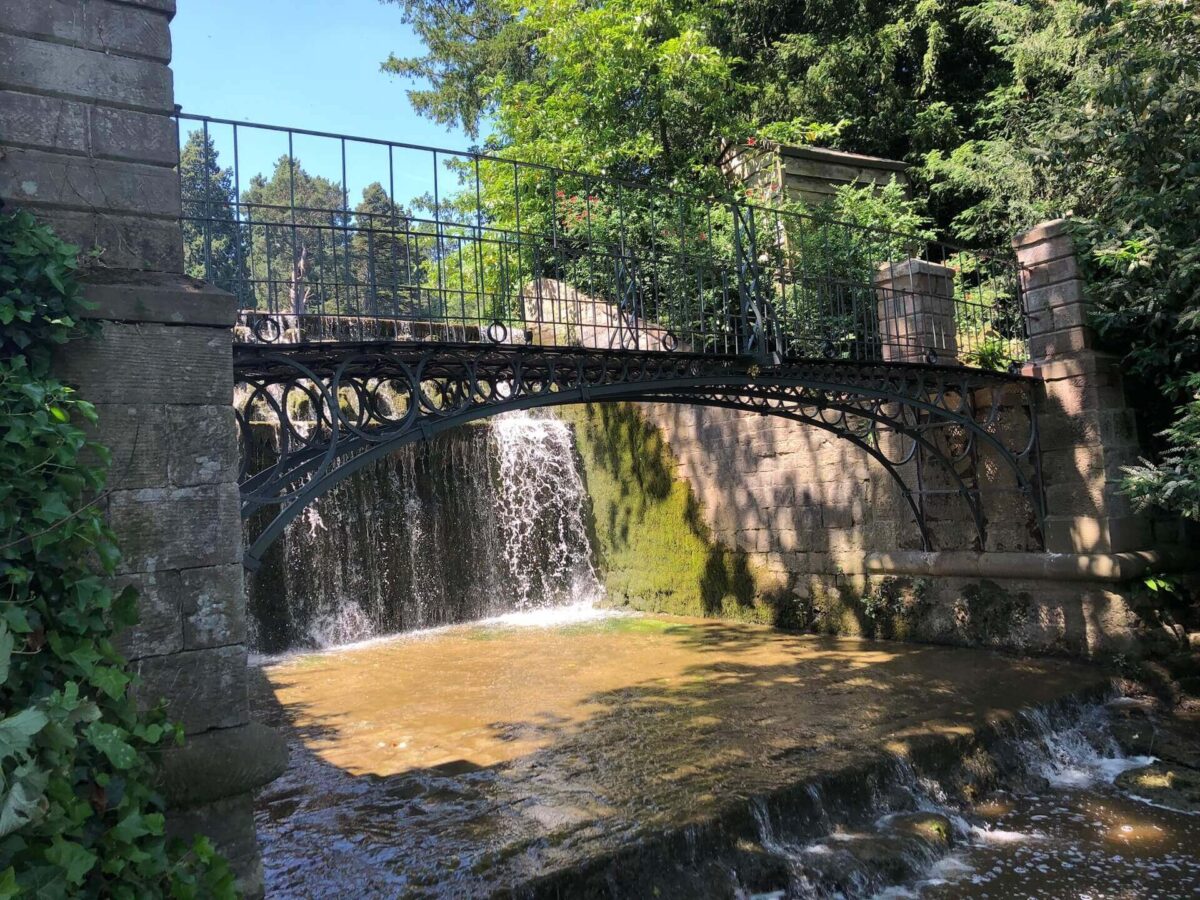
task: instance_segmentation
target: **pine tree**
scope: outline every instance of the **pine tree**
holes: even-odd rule
[[[191,131],[180,155],[179,169],[182,201],[182,230],[186,274],[202,279],[238,295],[240,300],[247,300],[250,296],[245,255],[245,232],[236,215],[236,196],[231,168],[221,168],[218,154],[211,137],[206,138],[201,130]]]
[[[341,314],[354,311],[348,251],[350,221],[341,184],[308,173],[297,158],[284,155],[277,160],[271,179],[256,174],[242,196],[242,207],[249,219],[251,268],[261,304],[272,311],[294,314]]]
[[[422,280],[421,257],[409,212],[393,201],[378,181],[364,188],[361,201],[354,210],[355,231],[351,243],[351,252],[360,293],[359,312],[369,315],[408,317],[416,316],[423,307],[420,297],[420,287]]]

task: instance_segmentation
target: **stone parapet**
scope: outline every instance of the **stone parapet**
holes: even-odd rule
[[[0,0],[0,200],[35,212],[64,238],[92,254],[107,268],[181,272],[183,267],[177,162],[169,25],[175,6],[168,2],[119,2],[115,0]]]
[[[168,819],[174,834],[196,829],[210,835],[235,863],[248,893],[258,892],[259,864],[253,846],[247,781],[235,775],[252,771],[266,778],[276,775],[277,765],[247,767],[226,758],[220,765],[192,765],[206,747],[255,745],[267,760],[278,760],[282,749],[271,744],[271,730],[249,729],[245,603],[242,568],[238,449],[233,411],[232,296],[181,276],[136,272],[105,272],[84,285],[84,295],[96,305],[88,314],[100,323],[99,333],[64,346],[56,363],[57,372],[87,399],[95,400],[99,417],[89,436],[109,448],[113,458],[106,490],[100,501],[123,552],[115,582],[138,589],[140,622],[119,640],[140,679],[139,700],[148,706],[165,700],[168,716],[185,728],[188,765],[171,768],[173,808]],[[203,789],[186,787],[191,769],[206,780]],[[225,821],[241,814],[245,822]]]
[[[1013,238],[1028,317],[1031,360],[1026,372],[1041,379],[1043,393],[1039,417],[1043,488],[1046,505],[1045,541],[1047,551],[1066,553],[1120,553],[1147,549],[1153,545],[1153,533],[1148,518],[1134,515],[1120,487],[1123,466],[1136,463],[1139,451],[1134,410],[1127,403],[1116,357],[1098,350],[1096,333],[1089,323],[1086,287],[1077,259],[1067,219],[1044,223]]]
[[[880,266],[875,277],[878,325],[883,360],[891,362],[937,362],[949,364],[955,363],[958,351],[955,316],[953,269],[918,259],[908,259],[895,263],[885,263]]]

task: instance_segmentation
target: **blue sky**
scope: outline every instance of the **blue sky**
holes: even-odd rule
[[[405,92],[407,81],[380,72],[379,65],[392,51],[401,56],[419,55],[422,44],[401,20],[401,8],[374,0],[184,0],[172,24],[175,97],[185,112],[229,119],[295,127],[423,145],[464,149],[472,142],[459,130],[449,130],[414,114]],[[239,129],[239,180],[243,188],[252,174],[268,170],[287,149],[286,138]],[[347,155],[347,179],[353,205],[361,188],[374,179],[389,184],[386,151],[351,145]],[[299,138],[293,150],[307,170],[341,182],[341,154],[339,142]],[[397,197],[403,201],[427,188],[432,179],[430,159],[412,152],[395,156],[392,167]],[[233,165],[232,129],[213,129],[222,165]]]

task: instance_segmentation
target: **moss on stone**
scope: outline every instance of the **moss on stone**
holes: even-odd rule
[[[636,407],[625,403],[567,407],[558,413],[574,426],[586,486],[592,502],[593,541],[609,603],[648,612],[725,618],[789,626],[790,599],[764,593],[746,554],[718,545],[704,521],[699,502],[688,483],[676,475],[674,458],[659,429],[647,421]]]
[[[954,612],[956,623],[968,642],[986,646],[1021,646],[1023,642],[1023,633],[1031,615],[1032,600],[1029,595],[1022,592],[1014,594],[992,581],[986,579],[965,585],[961,591],[961,599],[956,603]]]

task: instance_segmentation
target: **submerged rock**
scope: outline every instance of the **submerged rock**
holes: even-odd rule
[[[918,812],[897,815],[889,820],[889,827],[896,831],[919,838],[942,849],[946,849],[953,843],[954,833],[952,823],[947,816],[937,813]]]
[[[1200,717],[1179,712],[1166,716],[1157,715],[1153,703],[1132,698],[1119,698],[1123,703],[1112,701],[1107,706],[1114,713],[1111,725],[1112,734],[1124,752],[1129,755],[1154,756],[1169,763],[1200,771]]]
[[[1189,768],[1164,762],[1158,762],[1147,766],[1127,771],[1116,779],[1117,786],[1139,797],[1168,808],[1189,813],[1200,813],[1200,772]]]

